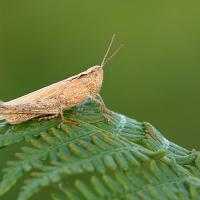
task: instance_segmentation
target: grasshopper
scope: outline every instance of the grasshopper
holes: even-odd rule
[[[115,35],[113,35],[106,52],[100,65],[98,65],[91,67],[85,71],[76,75],[43,88],[23,96],[7,102],[0,102],[0,118],[5,119],[11,124],[18,124],[29,120],[35,118],[44,119],[48,119],[60,116],[64,117],[63,116],[63,111],[68,110],[77,105],[80,104],[89,98],[95,98],[99,93],[102,86],[103,76],[103,69],[106,63],[121,49],[123,45],[119,46],[109,58],[108,56],[109,52],[114,41]]]

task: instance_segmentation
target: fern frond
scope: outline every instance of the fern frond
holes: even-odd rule
[[[120,114],[109,111],[105,114],[109,121],[105,122],[104,118],[101,114],[101,109],[96,103],[88,100],[84,104],[80,105],[65,113],[65,118],[76,120],[76,124],[63,122],[59,119],[54,119],[42,122],[32,121],[13,126],[3,122],[0,127],[0,147],[12,146],[16,144],[21,147],[21,152],[15,154],[16,160],[8,162],[8,165],[2,171],[3,175],[0,184],[0,195],[7,193],[10,189],[23,180],[23,185],[18,195],[18,200],[26,200],[39,195],[41,191],[47,190],[46,197],[53,199],[70,199],[74,200],[83,199],[150,199],[170,199],[195,199],[200,193],[200,153],[194,150],[191,152],[169,141],[156,129],[151,124],[144,122],[139,122]]]

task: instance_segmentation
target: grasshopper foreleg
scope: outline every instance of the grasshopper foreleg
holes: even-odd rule
[[[107,109],[103,100],[101,96],[100,95],[100,94],[95,95],[97,96],[90,98],[93,100],[98,104],[99,104],[100,108],[100,113],[104,119],[107,124],[109,121],[109,119],[107,115],[105,114],[110,113],[108,109]]]

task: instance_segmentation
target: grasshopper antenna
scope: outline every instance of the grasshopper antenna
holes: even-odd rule
[[[106,63],[112,58],[123,48],[124,44],[122,44],[112,53],[110,57],[108,57],[108,55],[109,53],[115,38],[115,34],[114,33],[109,44],[106,52],[104,56],[100,66],[103,66],[101,67],[105,66]]]

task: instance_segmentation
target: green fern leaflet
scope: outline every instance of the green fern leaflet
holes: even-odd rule
[[[14,191],[17,200],[39,199],[68,200],[136,200],[159,200],[200,199],[200,153],[194,150],[189,151],[169,141],[157,130],[150,124],[136,121],[120,114],[109,111],[105,116],[110,120],[107,123],[101,114],[100,106],[89,100],[82,104],[65,113],[65,119],[71,119],[77,123],[62,122],[59,118],[48,121],[31,121],[13,126],[10,125],[5,122],[1,122],[0,127],[0,139],[1,157],[5,158],[1,164],[2,168],[0,187],[0,199],[9,199],[9,194]],[[18,153],[11,153],[11,149],[17,149]]]

